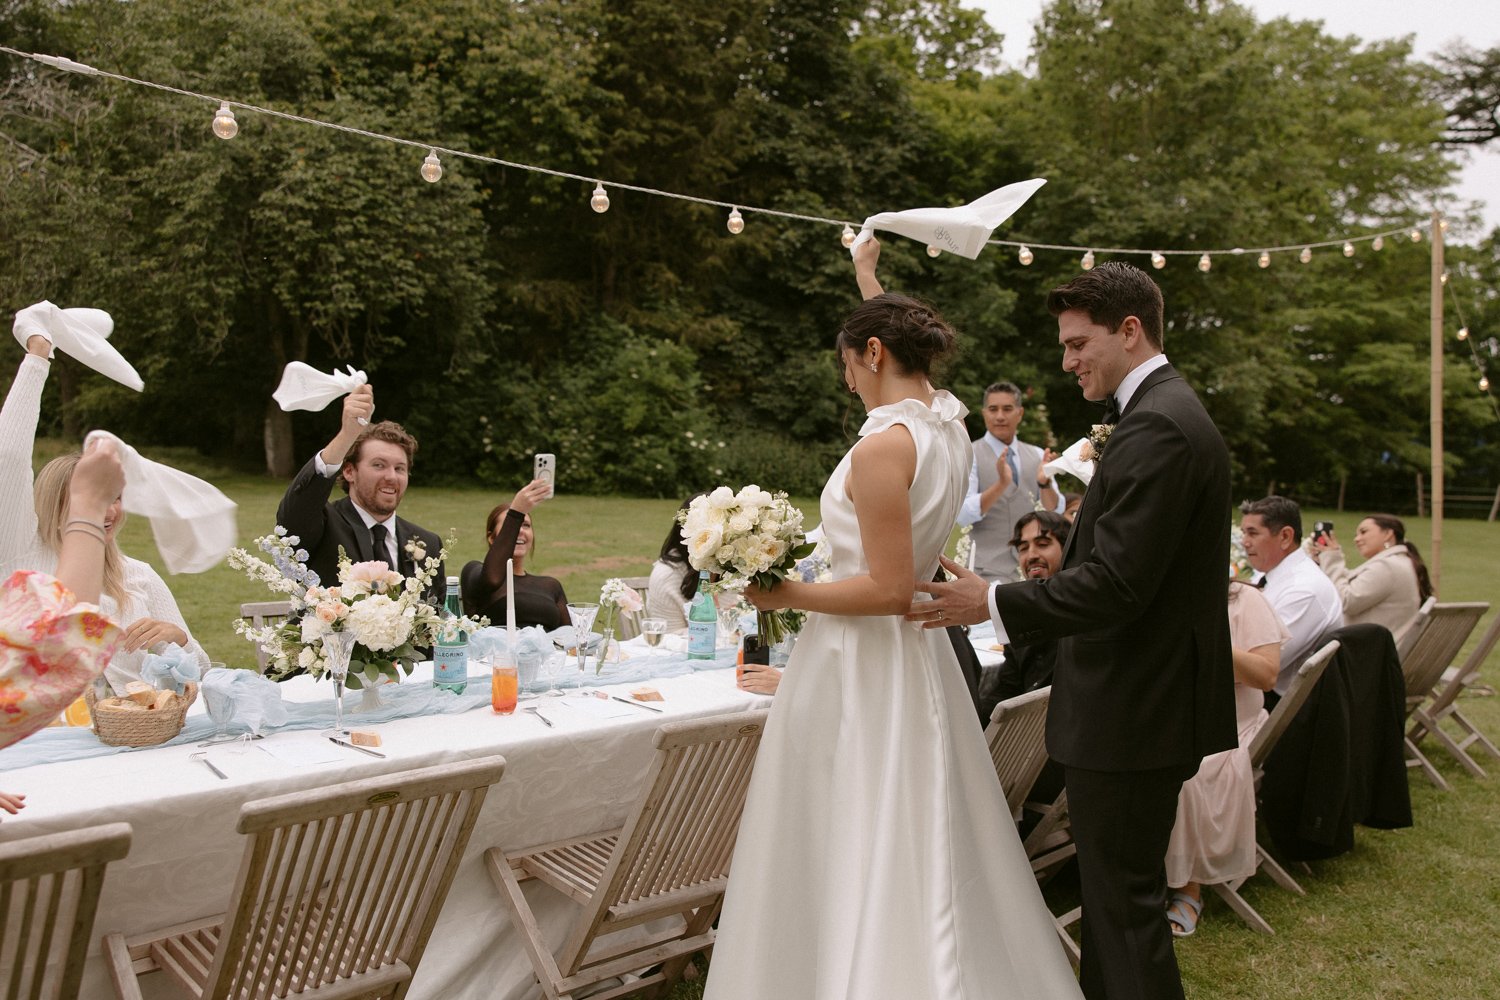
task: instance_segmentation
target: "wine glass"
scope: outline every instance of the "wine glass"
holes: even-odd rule
[[[228,735],[228,727],[233,715],[233,703],[227,692],[220,689],[203,687],[202,691],[207,713],[216,727],[213,736],[200,747],[226,742]],[[210,663],[209,669],[223,669],[226,664],[216,661]]]
[[[718,608],[718,633],[716,646],[728,648],[732,648],[737,645],[739,637],[740,616],[738,605],[733,605],[727,608]]]
[[[556,653],[547,657],[540,667],[545,673],[547,681],[547,689],[542,693],[542,697],[561,697],[563,693],[557,686],[558,675],[566,661],[566,651]]]
[[[569,603],[567,606],[574,632],[574,640],[577,651],[578,669],[581,674],[585,668],[587,638],[592,635],[592,626],[600,610],[598,603],[578,602],[580,603]]]
[[[642,636],[647,645],[654,651],[659,647],[661,640],[667,629],[667,620],[658,618],[646,618],[641,621]]]

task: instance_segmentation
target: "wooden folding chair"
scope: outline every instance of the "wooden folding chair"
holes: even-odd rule
[[[615,635],[621,641],[633,638],[641,634],[642,611],[627,612],[623,610],[618,613]],[[650,576],[622,577],[623,583],[637,592],[642,598],[643,606],[649,588]]]
[[[107,863],[127,855],[133,833],[128,823],[113,823],[76,830],[37,836],[0,844],[0,996],[8,1000],[74,1000],[78,997],[88,942],[91,935]]]
[[[1248,750],[1257,798],[1268,757],[1340,648],[1339,641],[1331,641],[1310,655],[1297,670],[1286,692],[1252,740]],[[1272,928],[1240,894],[1239,890],[1248,879],[1263,870],[1279,885],[1299,895],[1305,895],[1305,891],[1270,854],[1260,828],[1257,823],[1256,871],[1249,876],[1210,886],[1221,899],[1254,930],[1267,934],[1274,934]]]
[[[1404,662],[1410,650],[1427,626],[1433,608],[1437,605],[1436,597],[1429,597],[1421,605],[1397,643],[1397,650],[1398,658]]]
[[[588,994],[601,1000],[676,981],[683,976],[694,953],[711,950],[748,785],[766,717],[765,712],[749,711],[660,726],[653,741],[656,750],[642,795],[622,828],[519,850],[490,849],[484,853],[487,866],[523,942],[544,995],[551,1000],[566,1000],[605,980],[637,973],[641,978]],[[564,945],[555,954],[548,945],[519,883],[535,878],[580,906]],[[667,927],[608,939],[623,931],[656,920],[668,920]]]
[[[1479,620],[1490,606],[1485,602],[1439,603],[1434,605],[1421,633],[1410,647],[1401,664],[1406,690],[1406,717],[1410,722],[1429,698],[1445,670],[1452,664]],[[1409,733],[1404,739],[1408,768],[1419,768],[1436,787],[1448,791],[1451,787],[1421,751]],[[1413,726],[1414,731],[1419,727],[1427,729],[1420,721]]]
[[[1467,660],[1461,666],[1445,668],[1441,676],[1443,687],[1435,688],[1431,703],[1419,703],[1410,713],[1412,725],[1405,738],[1413,747],[1430,734],[1472,774],[1482,778],[1488,775],[1467,749],[1476,743],[1492,757],[1500,759],[1500,750],[1464,716],[1456,700],[1467,690],[1478,683],[1479,669],[1500,639],[1500,615],[1496,615]],[[1441,728],[1441,722],[1451,720],[1462,732],[1462,739],[1456,740]]]
[[[240,604],[240,617],[250,620],[252,627],[259,628],[285,620],[291,613],[291,601],[248,602]],[[270,658],[256,645],[257,671],[263,673]]]
[[[1018,821],[1032,789],[1048,759],[1044,738],[1047,709],[1050,701],[1050,685],[998,703],[985,732],[986,740],[1002,791],[1014,819]],[[1075,908],[1060,917],[1052,917],[1056,933],[1075,969],[1079,966],[1080,949],[1066,929],[1081,918],[1081,908]],[[1065,811],[1065,802],[1060,798],[1059,803],[1043,807],[1043,824],[1047,824],[1047,834],[1058,830],[1052,814],[1060,806]],[[1044,871],[1033,862],[1033,869],[1041,882]],[[1069,839],[1064,856],[1073,853]],[[1033,829],[1027,843],[1037,834]]]
[[[128,938],[116,933],[104,936],[104,946],[118,998],[141,999],[138,977],[159,970],[195,1000],[277,1000],[291,996],[320,1000],[401,1000],[409,988],[489,787],[500,779],[506,764],[501,756],[490,756],[259,800],[242,807],[237,830],[249,837],[227,913]]]

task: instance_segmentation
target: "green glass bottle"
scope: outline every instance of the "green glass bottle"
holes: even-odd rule
[[[714,658],[718,617],[714,600],[709,591],[709,573],[701,570],[698,588],[689,607],[688,620],[688,658],[706,660]]]
[[[440,638],[433,650],[433,684],[460,695],[466,690],[468,670],[468,646],[467,635],[461,631],[456,631],[451,639]],[[450,576],[446,581],[446,597],[444,607],[444,618],[452,620],[462,615],[459,578]]]

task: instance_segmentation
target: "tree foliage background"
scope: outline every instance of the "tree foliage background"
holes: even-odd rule
[[[997,70],[999,38],[957,0],[433,0],[270,0],[256,5],[220,0],[0,0],[0,37],[19,50],[61,54],[107,70],[343,124],[588,176],[855,222],[876,210],[960,202],[1027,175],[1051,180],[1002,233],[1040,243],[1183,248],[1246,246],[1204,275],[1180,256],[1157,275],[1168,301],[1168,354],[1199,388],[1231,447],[1242,493],[1278,489],[1325,502],[1346,482],[1351,503],[1398,506],[1427,459],[1427,246],[1389,240],[1383,253],[1280,255],[1262,271],[1247,240],[1291,245],[1420,221],[1452,178],[1452,122],[1485,106],[1482,52],[1435,67],[1413,60],[1408,44],[1329,37],[1314,23],[1256,18],[1222,0],[1053,0],[1037,29],[1033,73]],[[184,445],[285,476],[333,432],[335,413],[283,415],[269,399],[286,360],[365,367],[377,388],[378,414],[403,421],[421,439],[418,478],[518,486],[535,451],[555,451],[568,490],[674,496],[737,479],[814,493],[863,417],[836,380],[830,343],[857,294],[837,229],[748,213],[743,235],[728,235],[720,208],[613,191],[606,215],[589,210],[590,184],[448,157],[440,184],[417,178],[423,151],[241,112],[239,137],[221,142],[207,128],[213,108],[178,96],[65,73],[4,55],[0,97],[0,311],[42,299],[103,307],[117,317],[116,343],[148,381],[140,396],[64,361],[52,381],[44,419],[61,435],[105,424],[135,443]],[[1072,256],[1040,251],[1029,268],[998,248],[969,263],[892,238],[881,261],[886,286],[933,300],[961,332],[963,347],[945,382],[974,405],[982,386],[1003,377],[1028,387],[1027,438],[1077,438],[1094,416],[1062,371],[1044,291],[1078,269]],[[1450,475],[1481,484],[1500,481],[1500,425],[1460,344],[1449,355],[1446,412]],[[1498,314],[1490,300],[1500,261],[1491,239],[1448,250],[1476,333]]]

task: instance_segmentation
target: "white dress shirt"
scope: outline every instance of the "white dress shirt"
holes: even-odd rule
[[[1264,595],[1291,634],[1291,639],[1282,644],[1280,670],[1275,689],[1278,694],[1284,694],[1295,672],[1323,634],[1343,625],[1342,603],[1336,588],[1315,561],[1298,548],[1265,574]]]
[[[1169,359],[1163,354],[1158,354],[1144,361],[1126,374],[1113,394],[1118,408],[1122,413],[1148,374],[1167,364]],[[991,620],[995,630],[997,643],[1004,644],[1009,643],[1009,637],[1000,617],[995,597],[995,588],[998,584],[990,588],[988,599]],[[971,492],[975,473],[971,470]]]

